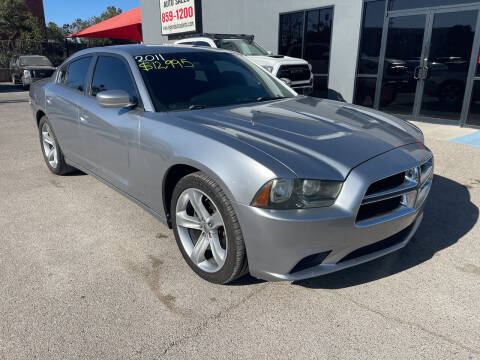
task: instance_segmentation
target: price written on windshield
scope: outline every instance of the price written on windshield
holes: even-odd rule
[[[159,70],[194,68],[194,64],[186,59],[165,59],[162,55],[158,54],[152,54],[148,55],[139,55],[134,57],[140,70],[144,71]]]

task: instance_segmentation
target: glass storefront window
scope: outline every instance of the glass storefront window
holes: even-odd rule
[[[332,30],[333,14],[333,9],[329,8],[330,9],[322,9],[307,11],[306,18],[307,21],[306,28],[304,50],[304,57],[312,66],[312,72],[315,74],[328,74],[330,53],[330,43]]]
[[[404,10],[409,9],[430,7],[450,5],[458,5],[462,4],[475,3],[480,1],[478,0],[390,0],[390,4],[389,9],[393,11],[394,10]]]
[[[357,77],[356,82],[355,92],[354,99],[354,104],[370,107],[374,107],[374,103],[376,88],[377,77]]]
[[[383,29],[383,23],[385,14],[386,0],[373,1],[365,2],[363,12],[363,22],[362,26],[357,69],[357,75],[354,98],[354,103],[363,106],[373,107],[374,103],[377,77],[378,73],[379,59]]]
[[[280,33],[279,50],[279,54],[300,58],[302,57],[302,48],[304,28],[304,12],[298,12],[296,13],[284,14],[280,15]]]
[[[412,114],[415,102],[417,82],[415,78],[415,70],[419,67],[422,53],[424,34],[426,26],[426,14],[390,18],[387,40],[382,87],[382,98],[380,105],[380,110],[400,114]]]
[[[428,66],[428,74],[426,78],[420,114],[433,117],[459,120],[465,92],[465,86],[471,59],[473,42],[478,11],[469,11],[435,14],[431,38]]]
[[[480,77],[480,51],[477,58],[476,72],[476,76],[479,77]]]
[[[280,15],[279,54],[293,57],[302,58],[308,61],[312,66],[312,71],[315,76],[313,84],[314,88],[312,96],[323,97],[327,97],[328,91],[328,78],[332,31],[333,23],[333,8],[321,8],[283,14]]]
[[[386,1],[382,0],[380,1],[366,2],[364,5],[364,9],[359,56],[358,67],[357,74],[372,74],[377,75],[378,69],[380,51],[383,29],[383,25]]]
[[[469,125],[480,127],[480,80],[475,80],[474,83],[471,98],[471,100],[470,111],[466,122],[468,126]]]

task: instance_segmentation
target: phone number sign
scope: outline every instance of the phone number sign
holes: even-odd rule
[[[161,27],[162,35],[171,35],[192,32],[197,32],[196,5],[196,0],[160,0],[161,22]]]

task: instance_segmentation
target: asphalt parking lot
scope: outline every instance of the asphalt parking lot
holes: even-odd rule
[[[446,140],[472,130],[428,124],[424,126],[427,144],[436,156],[435,181],[420,229],[407,247],[392,255],[348,270],[302,282],[267,283],[248,277],[228,286],[213,285],[197,277],[187,266],[178,250],[171,231],[142,209],[93,178],[81,173],[60,177],[51,174],[44,163],[26,92],[0,84],[0,257],[0,359],[75,359],[246,358],[250,359],[299,358],[391,358],[480,359],[480,148]]]

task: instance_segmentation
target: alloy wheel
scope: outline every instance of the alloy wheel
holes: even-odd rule
[[[49,125],[45,122],[42,127],[42,140],[43,150],[49,164],[54,170],[58,164],[58,159],[57,146]]]
[[[176,224],[179,237],[186,253],[190,258],[192,262],[202,270],[212,273],[221,269],[225,263],[227,252],[227,241],[225,225],[217,206],[203,191],[194,188],[190,188],[183,191],[179,197],[176,206]]]

